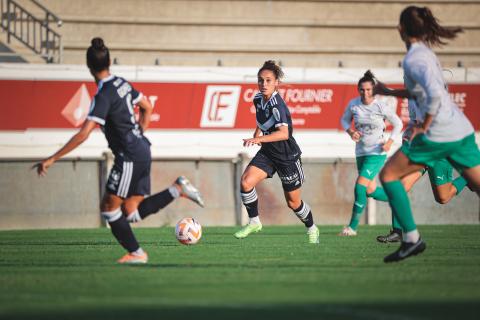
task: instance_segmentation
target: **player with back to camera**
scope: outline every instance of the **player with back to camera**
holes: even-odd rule
[[[319,231],[314,222],[310,207],[301,198],[301,187],[304,182],[304,176],[301,159],[301,151],[293,136],[293,128],[290,113],[285,102],[278,93],[277,89],[283,76],[283,70],[273,61],[269,60],[264,63],[257,73],[259,93],[255,95],[253,102],[256,110],[256,119],[257,125],[252,138],[242,140],[245,147],[260,145],[260,149],[245,170],[241,178],[241,199],[246,208],[249,218],[249,223],[233,235],[237,238],[244,238],[253,233],[261,231],[262,227],[258,214],[258,199],[255,187],[260,182],[266,178],[270,178],[277,172],[281,180],[285,198],[288,206],[305,225],[307,229],[308,242],[314,244],[319,243]]]
[[[421,237],[414,220],[407,193],[401,182],[403,177],[427,167],[433,167],[438,160],[446,159],[467,180],[471,188],[480,196],[480,152],[475,142],[474,129],[471,123],[458,107],[450,98],[439,61],[430,46],[445,44],[444,39],[454,39],[462,29],[441,26],[428,7],[409,6],[402,11],[398,28],[401,38],[406,45],[407,51],[402,64],[404,72],[404,84],[411,97],[415,100],[423,120],[413,127],[409,147],[402,146],[387,162],[379,175],[390,203],[393,213],[404,231],[403,238],[399,249],[384,258],[384,262],[395,262],[423,252],[426,248],[426,244]]]
[[[467,184],[467,181],[461,175],[453,179],[453,168],[446,158],[438,161],[431,167],[429,166],[424,169],[417,171],[406,176],[401,180],[406,192],[409,192],[415,183],[422,177],[425,172],[428,172],[431,187],[435,201],[441,204],[446,204],[457,195],[461,193]],[[402,137],[402,147],[408,148],[410,141],[410,137],[414,126],[424,121],[414,99],[411,99],[407,89],[394,89],[388,88],[381,82],[377,81],[375,91],[380,94],[404,98],[408,98],[409,121]],[[385,235],[378,235],[377,241],[384,243],[401,241],[403,230],[392,212],[392,227],[389,233]]]
[[[180,196],[186,197],[203,207],[203,201],[199,192],[185,177],[181,176],[168,188],[154,195],[147,197],[150,193],[150,174],[151,160],[150,143],[144,134],[149,125],[152,107],[149,101],[128,82],[124,79],[110,74],[110,58],[109,51],[101,38],[93,38],[86,54],[87,65],[98,87],[88,115],[80,130],[61,148],[54,154],[34,166],[40,176],[44,176],[51,165],[63,156],[77,147],[88,138],[93,129],[99,124],[115,157],[114,164],[106,184],[106,192],[100,204],[101,216],[109,223],[112,233],[119,243],[128,253],[117,261],[122,264],[146,263],[148,259],[147,254],[139,245],[130,226],[130,222],[137,222],[158,211]],[[135,120],[134,105],[139,106],[139,121]]]
[[[360,96],[351,100],[347,106],[341,119],[341,124],[344,129],[356,143],[356,150],[355,148],[358,177],[355,184],[354,193],[354,201],[350,223],[338,234],[341,236],[356,236],[360,217],[367,203],[367,197],[372,197],[378,200],[387,201],[387,197],[382,187],[376,185],[375,178],[385,162],[387,155],[396,137],[400,135],[403,126],[402,122],[395,112],[381,101],[376,99],[374,95],[375,79],[373,75],[369,69],[358,82],[357,88]],[[387,120],[394,126],[390,137],[386,140],[384,135],[386,127],[385,120]],[[352,119],[354,123],[353,128],[351,127]]]

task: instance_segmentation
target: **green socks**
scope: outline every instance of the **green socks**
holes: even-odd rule
[[[352,211],[352,215],[351,220],[349,226],[351,229],[356,230],[359,223],[359,220],[364,209],[367,203],[367,187],[363,185],[357,183],[354,190],[355,200]]]
[[[467,184],[467,181],[461,176],[458,177],[452,181],[453,186],[457,189],[456,195],[458,195],[464,189]]]
[[[389,203],[394,215],[401,227],[404,232],[409,232],[417,229],[416,225],[414,221],[409,201],[408,196],[400,180],[395,180],[390,182],[383,182],[383,186],[389,200]]]
[[[388,202],[388,198],[383,188],[377,186],[375,190],[372,193],[368,194],[367,195],[367,196],[379,201]]]

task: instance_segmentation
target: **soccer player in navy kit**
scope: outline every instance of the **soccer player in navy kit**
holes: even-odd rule
[[[180,196],[188,198],[203,206],[203,201],[199,192],[185,177],[179,177],[168,189],[148,197],[144,197],[150,194],[150,170],[151,162],[150,143],[143,133],[148,128],[152,107],[149,101],[140,93],[133,88],[125,79],[109,74],[110,58],[109,51],[101,38],[93,38],[87,52],[87,65],[98,86],[97,92],[93,100],[89,114],[81,129],[63,147],[50,157],[35,165],[39,175],[44,176],[50,166],[64,155],[73,150],[88,138],[93,129],[99,124],[115,157],[114,165],[111,171],[107,182],[105,195],[100,204],[101,214],[109,224],[113,234],[122,247],[129,252],[117,261],[124,264],[147,263],[148,255],[139,245],[130,226],[130,222],[136,222],[158,211]],[[137,123],[134,111],[134,104],[139,106],[139,119]]]
[[[253,102],[256,109],[256,116],[257,126],[254,133],[254,138],[244,139],[244,146],[262,145],[256,156],[251,161],[242,176],[241,181],[241,197],[249,216],[249,223],[233,235],[237,238],[246,238],[249,234],[261,231],[262,225],[258,216],[258,199],[255,187],[260,181],[273,176],[277,172],[282,182],[285,198],[289,207],[306,226],[309,243],[319,243],[319,231],[314,222],[310,207],[301,200],[301,187],[304,181],[304,175],[301,160],[301,151],[292,135],[293,131],[291,116],[286,104],[278,93],[277,88],[283,75],[281,68],[273,61],[266,61],[258,72],[258,87],[260,91],[254,98]]]

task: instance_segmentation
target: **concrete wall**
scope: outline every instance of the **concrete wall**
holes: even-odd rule
[[[99,184],[99,161],[59,161],[49,172],[48,176],[39,179],[35,172],[29,168],[35,163],[28,161],[0,161],[0,229],[75,228],[81,228],[96,227],[100,225],[100,219],[98,206],[100,193]]]
[[[60,161],[51,168],[47,177],[39,179],[30,168],[33,162],[25,161],[4,160],[0,162],[0,229],[77,228],[101,226],[98,207],[101,191],[100,186],[102,166],[100,161]],[[247,158],[244,163],[235,163],[231,160],[158,160],[153,162],[151,178],[152,184],[152,192],[158,192],[169,186],[178,175],[186,175],[203,193],[206,203],[205,210],[185,199],[179,199],[157,214],[138,224],[137,226],[151,226],[174,225],[181,217],[194,216],[205,226],[238,224],[246,221],[246,212],[242,212],[236,187],[243,167],[249,162]],[[353,160],[304,159],[304,167],[307,180],[303,189],[303,198],[312,208],[316,222],[321,225],[330,224],[344,225],[348,223],[353,199],[353,188],[356,176],[356,170]],[[428,178],[424,176],[409,194],[417,223],[434,224],[454,224],[479,223],[480,205],[479,198],[467,189],[450,203],[442,206],[435,203],[429,185]],[[264,224],[301,224],[285,203],[280,181],[277,176],[259,184],[257,190],[259,197],[259,211]],[[390,211],[387,204],[377,203],[377,224],[390,224]]]
[[[156,60],[162,65],[213,66],[220,60],[223,66],[257,66],[267,58],[281,60],[285,66],[306,67],[337,67],[340,61],[346,67],[395,67],[402,59],[405,49],[396,29],[401,10],[411,4],[428,5],[443,24],[450,26],[458,25],[464,27],[466,32],[448,46],[437,50],[444,67],[455,67],[460,60],[467,67],[480,66],[480,2],[476,1],[366,1],[340,1],[312,0],[305,1],[227,0],[81,0],[43,0],[42,3],[60,17],[64,23],[58,30],[63,36],[64,50],[64,63],[83,64],[90,39],[95,36],[103,37],[120,64],[132,64],[153,65]],[[39,12],[28,0],[17,0],[34,12]]]

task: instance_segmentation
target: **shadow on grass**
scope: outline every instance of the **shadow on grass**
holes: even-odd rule
[[[387,319],[391,320],[416,319],[476,319],[480,311],[479,302],[430,302],[383,304],[341,304],[337,303],[292,305],[274,305],[254,306],[250,305],[232,306],[180,306],[176,307],[168,306],[146,306],[142,308],[136,306],[112,307],[106,306],[90,309],[50,310],[46,311],[34,310],[27,310],[12,312],[0,311],[0,319],[9,319],[13,320],[26,319],[71,319],[106,320],[178,319],[206,319],[210,320],[221,319],[235,320],[254,319],[359,319]]]

